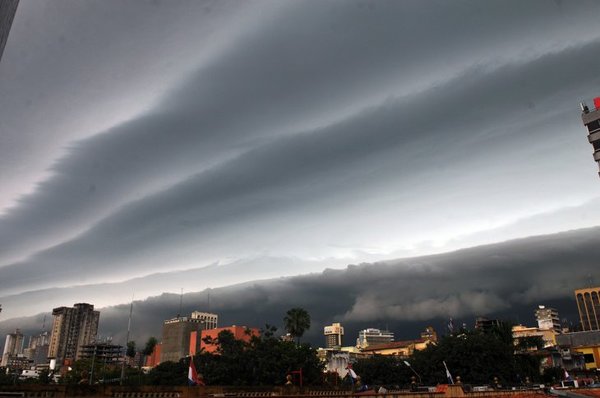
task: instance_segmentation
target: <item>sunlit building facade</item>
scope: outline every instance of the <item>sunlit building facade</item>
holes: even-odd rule
[[[600,287],[579,289],[575,290],[575,295],[580,318],[582,331],[600,330],[599,315],[600,317],[600,302],[599,298],[600,292]]]

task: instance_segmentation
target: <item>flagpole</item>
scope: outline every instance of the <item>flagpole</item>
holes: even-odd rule
[[[444,366],[446,371],[446,375],[450,384],[454,385],[453,377],[452,379],[451,373],[450,373],[445,361],[443,361]]]

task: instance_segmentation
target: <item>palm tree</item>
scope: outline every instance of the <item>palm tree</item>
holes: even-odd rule
[[[284,318],[284,322],[285,328],[289,334],[297,339],[297,344],[300,345],[300,338],[306,330],[310,328],[311,321],[309,313],[305,309],[301,308],[293,308],[288,310]]]

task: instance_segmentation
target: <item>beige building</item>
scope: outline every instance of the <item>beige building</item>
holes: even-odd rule
[[[344,333],[344,327],[339,323],[334,323],[331,325],[324,327],[324,334],[326,342],[325,348],[340,348],[342,345],[342,341]]]
[[[213,329],[217,327],[218,319],[218,315],[210,313],[200,312],[192,312],[191,317],[178,317],[164,321],[163,327],[161,348],[160,357],[160,362],[172,361],[176,362],[189,355],[192,349],[190,346],[190,339],[192,332],[200,332],[203,330]]]
[[[600,325],[599,321],[600,313],[600,302],[599,298],[600,292],[600,287],[595,287],[591,288],[587,288],[574,290],[580,318],[581,326],[583,331],[600,330]]]
[[[56,359],[57,364],[61,365],[79,359],[79,350],[82,346],[90,344],[95,340],[98,328],[100,312],[95,310],[93,305],[85,303],[79,303],[71,307],[59,307],[54,309],[52,314],[54,318],[48,351],[48,358]]]
[[[522,325],[516,325],[512,327],[512,335],[516,345],[519,338],[528,337],[541,337],[544,343],[544,348],[552,347],[556,346],[556,338],[557,332],[553,329],[541,329],[538,327],[529,327]]]

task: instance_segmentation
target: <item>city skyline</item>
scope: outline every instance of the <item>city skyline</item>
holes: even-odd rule
[[[128,303],[133,293],[141,301],[169,292],[236,291],[243,284],[270,286],[308,278],[317,287],[327,285],[332,274],[351,281],[352,264],[374,263],[374,275],[418,278],[421,292],[408,301],[406,291],[390,298],[375,290],[361,289],[326,322],[367,319],[373,308],[385,308],[384,316],[405,322],[463,316],[563,298],[594,271],[593,234],[599,224],[600,187],[578,104],[600,94],[599,60],[588,55],[600,51],[600,31],[592,29],[600,4],[596,2],[437,2],[284,2],[258,1],[111,3],[91,1],[20,2],[0,64],[0,113],[0,290],[0,323],[43,312],[44,297],[65,303],[92,302],[98,309]],[[474,287],[449,274],[461,270],[458,259],[469,252],[478,258],[467,272],[483,285]],[[453,281],[440,296],[421,276],[432,269]],[[549,241],[560,244],[562,264],[550,256]],[[531,285],[507,283],[516,276],[501,269],[509,269]],[[497,273],[497,283],[484,278],[491,269]],[[235,294],[227,304],[238,309]],[[581,254],[572,249],[582,245],[588,249]],[[532,277],[544,267],[540,281]],[[524,256],[510,256],[508,247]]]

